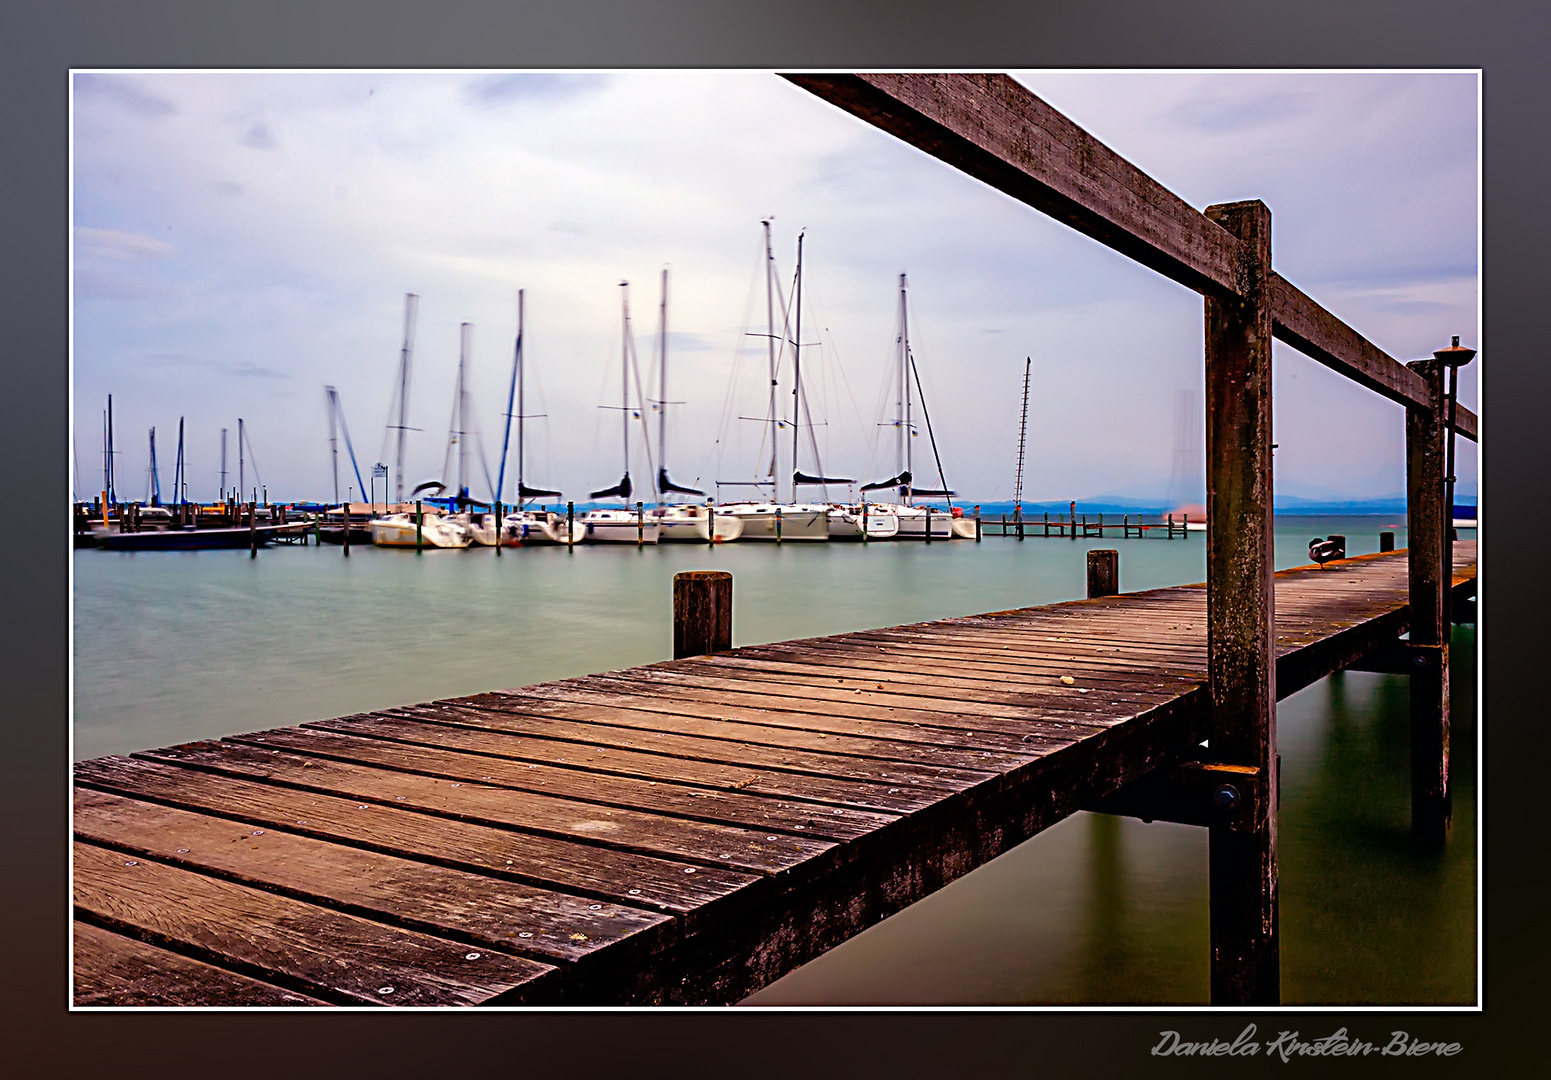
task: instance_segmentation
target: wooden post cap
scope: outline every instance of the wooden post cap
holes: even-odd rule
[[[687,571],[674,574],[673,655],[674,659],[706,655],[731,648],[732,602],[732,574],[724,571]]]

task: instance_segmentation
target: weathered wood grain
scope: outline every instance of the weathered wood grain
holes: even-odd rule
[[[267,1006],[325,1006],[329,1002],[230,971],[77,920],[72,927],[73,976],[73,1000],[76,1007],[113,1006],[129,1003],[140,1006],[262,1007]]]
[[[464,944],[346,914],[172,867],[147,858],[126,858],[124,853],[77,842],[73,848],[74,900],[78,917],[267,981],[340,1003],[395,1005],[432,1005],[541,1002],[559,993],[558,971],[552,966],[490,950],[475,952]],[[262,844],[263,836],[249,835],[248,840]]]
[[[614,980],[621,980],[620,964],[643,966],[675,941],[677,928],[672,916],[495,879],[489,876],[329,842],[272,828],[259,830],[233,819],[173,809],[109,793],[80,788],[75,791],[73,823],[76,838],[197,872],[481,947],[492,947],[560,967],[567,982],[597,980],[596,961],[606,952]]]

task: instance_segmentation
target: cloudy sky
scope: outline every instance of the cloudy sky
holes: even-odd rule
[[[669,269],[667,466],[680,484],[753,480],[768,449],[762,218],[771,218],[780,287],[790,296],[798,232],[804,232],[803,380],[822,466],[828,474],[879,480],[897,471],[892,422],[900,273],[909,274],[910,338],[947,481],[971,502],[1011,498],[1025,356],[1033,370],[1025,499],[1187,496],[1201,482],[1201,298],[767,73],[84,73],[74,76],[74,449],[79,491],[102,488],[102,409],[113,394],[119,497],[146,494],[148,429],[155,425],[164,496],[170,495],[179,416],[184,417],[190,497],[213,500],[220,483],[220,429],[230,428],[229,484],[235,485],[237,417],[246,419],[259,477],[273,499],[333,498],[324,385],[337,386],[361,470],[394,457],[385,429],[399,361],[406,291],[420,296],[409,407],[406,481],[443,478],[462,322],[473,324],[468,374],[476,425],[470,488],[488,498],[479,449],[497,473],[516,328],[516,289],[526,289],[527,481],[578,499],[619,479],[621,296],[626,279],[641,380],[655,401],[660,273]],[[1273,210],[1275,268],[1392,355],[1409,360],[1478,336],[1478,79],[1471,73],[1028,73],[1018,79],[1193,206],[1258,197]],[[1277,344],[1275,393],[1278,493],[1306,497],[1380,498],[1404,491],[1403,411]],[[1475,492],[1475,448],[1462,443],[1461,492]],[[1478,362],[1461,373],[1461,401],[1475,408]],[[915,443],[918,478],[931,458],[924,424]],[[638,490],[648,476],[638,437],[631,458]],[[783,415],[790,415],[790,358],[782,362]],[[806,437],[798,466],[816,471]],[[341,485],[356,484],[341,451]]]

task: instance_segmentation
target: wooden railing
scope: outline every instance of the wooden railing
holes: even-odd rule
[[[1476,440],[1477,417],[1463,406],[1446,407],[1446,367],[1475,354],[1458,349],[1402,365],[1271,268],[1271,211],[1255,200],[1195,209],[1010,77],[998,74],[802,74],[785,76],[814,94],[1204,296],[1207,437],[1208,690],[1211,702],[1210,753],[1217,763],[1253,771],[1269,796],[1259,804],[1253,830],[1210,829],[1212,996],[1214,1003],[1273,1003],[1279,1001],[1275,681],[1272,569],[1271,346],[1273,336],[1358,384],[1406,406],[1409,552],[1413,830],[1437,843],[1446,838],[1449,816],[1448,612],[1445,605],[1452,553],[1447,492],[1450,430]]]

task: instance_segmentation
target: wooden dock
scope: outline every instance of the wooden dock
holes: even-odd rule
[[[1207,734],[1207,587],[1195,585],[768,645],[77,764],[74,791],[74,1000],[77,1005],[458,1005],[734,1002],[1079,809],[1103,808],[1229,827],[1263,798],[1250,769],[1189,765]],[[1354,663],[1383,667],[1408,627],[1408,558],[1403,551],[1282,572],[1275,577],[1276,690],[1279,697]],[[1128,797],[1161,776],[1186,776],[1172,807],[1126,808]],[[1474,596],[1475,543],[1454,545],[1453,599]]]

